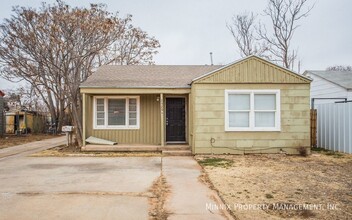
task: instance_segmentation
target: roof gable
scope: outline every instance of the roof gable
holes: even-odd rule
[[[272,63],[259,57],[253,55],[237,61],[236,61],[216,70],[215,70],[193,80],[193,83],[298,83],[310,83],[311,80],[301,75],[289,70]]]
[[[352,71],[320,71],[312,70],[308,70],[304,72],[304,75],[308,75],[311,74],[319,77],[325,80],[335,84],[348,90],[352,90]]]

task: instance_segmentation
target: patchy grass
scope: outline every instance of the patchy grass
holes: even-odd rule
[[[229,204],[232,213],[239,219],[320,219],[324,220],[333,219],[352,219],[352,213],[351,209],[352,205],[352,175],[351,171],[352,165],[352,155],[322,150],[317,151],[312,151],[312,154],[305,157],[279,154],[255,155],[232,155],[206,156],[195,156],[196,160],[202,165],[210,185],[218,191],[225,204]],[[249,209],[239,208],[242,205],[263,205],[263,207]],[[222,161],[226,161],[227,166],[221,166]],[[309,207],[304,209],[296,207]]]
[[[149,211],[149,219],[152,220],[166,220],[168,217],[170,213],[164,208],[166,200],[170,193],[170,187],[167,182],[165,177],[162,174],[153,184],[151,188],[150,187],[149,192],[151,192],[153,196],[152,197],[148,197],[148,201],[150,206]]]
[[[310,149],[315,152],[329,152],[329,150],[323,148],[313,147]]]
[[[49,149],[30,155],[32,157],[152,157],[161,156],[161,153],[157,152],[87,152],[77,151],[73,152],[67,151],[59,151],[60,147],[57,147]]]
[[[205,159],[201,160],[198,161],[200,165],[204,166],[221,167],[225,167],[223,168],[230,167],[233,163],[233,161],[231,160],[226,159],[222,158],[203,158]]]
[[[26,135],[22,135],[18,136],[14,135],[7,135],[3,137],[0,137],[0,149],[1,149],[14,146],[32,142],[37,141],[39,141],[47,139],[59,137],[56,135],[37,134],[28,134]]]
[[[264,195],[266,196],[265,197],[269,199],[275,198],[274,197],[272,194],[268,193]]]
[[[340,158],[344,157],[345,154],[335,151],[329,150],[322,148],[317,148],[315,147],[311,149],[313,150],[311,151],[323,154],[330,156],[332,156],[336,158]]]

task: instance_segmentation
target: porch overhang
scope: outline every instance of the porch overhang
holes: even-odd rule
[[[138,87],[134,88],[128,87],[130,88],[115,88],[99,87],[93,88],[95,87],[80,87],[80,92],[84,94],[187,94],[191,93],[191,88],[189,87],[171,88],[159,87],[150,87],[142,88]]]

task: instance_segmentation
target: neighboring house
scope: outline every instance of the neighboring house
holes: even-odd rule
[[[4,130],[5,132],[4,126],[5,128],[4,112],[4,99],[5,93],[0,90],[0,136],[1,136],[5,133]]]
[[[352,71],[323,71],[307,70],[302,74],[312,79],[310,96],[315,99],[313,104],[332,103],[339,101],[343,101],[343,99],[352,100]],[[330,97],[332,99],[326,99]]]
[[[269,62],[256,56],[251,56],[225,66],[169,66],[165,65],[111,66],[102,66],[80,86],[83,99],[83,140],[91,136],[118,142],[122,144],[143,144],[164,146],[168,144],[183,143],[190,145],[194,154],[211,153],[219,154],[228,153],[234,154],[251,153],[274,153],[283,151],[296,154],[301,147],[310,148],[310,114],[309,93],[311,80],[303,76]],[[84,140],[83,145],[87,144]]]

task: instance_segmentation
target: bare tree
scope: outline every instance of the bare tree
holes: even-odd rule
[[[109,63],[113,60],[117,60],[121,63],[126,64],[152,63],[153,55],[157,52],[156,48],[160,47],[159,42],[131,24],[131,15],[120,19],[117,14],[108,13],[104,4],[93,4],[88,8],[73,8],[59,0],[53,6],[43,3],[39,10],[22,7],[13,8],[14,15],[0,26],[0,73],[2,77],[12,80],[19,79],[27,81],[42,98],[52,116],[59,124],[59,129],[65,112],[69,112],[76,128],[76,135],[78,142],[82,144],[82,125],[81,120],[82,100],[79,89],[80,83],[86,79],[98,65]],[[112,53],[113,45],[120,54]],[[134,29],[139,30],[131,33]],[[130,42],[125,44],[120,42]],[[125,46],[121,49],[121,45]]]
[[[241,57],[245,57],[251,55],[265,56],[265,52],[267,52],[268,48],[265,42],[260,42],[256,35],[256,27],[255,29],[256,21],[256,16],[253,12],[249,13],[250,12],[244,12],[243,14],[235,15],[233,16],[230,24],[227,24],[227,27],[230,31],[232,35],[239,50]]]
[[[153,55],[157,53],[156,48],[160,47],[159,42],[153,37],[148,37],[147,33],[139,28],[128,25],[123,32],[121,36],[118,41],[114,42],[107,50],[102,51],[101,64],[130,65],[150,64],[154,64]]]
[[[260,19],[257,23],[257,17],[252,13],[246,12],[242,14],[236,15],[232,18],[232,24],[226,24],[232,34],[242,57],[254,54],[263,57],[280,64],[289,69],[293,69],[295,61],[297,58],[297,49],[292,49],[291,42],[295,32],[299,25],[299,21],[305,17],[307,17],[314,6],[308,6],[308,0],[268,0],[268,4],[266,8],[263,12],[263,16],[266,16],[270,18],[270,28],[260,22]]]
[[[257,29],[259,37],[269,45],[269,52],[270,52],[272,61],[281,62],[283,66],[289,69],[293,69],[294,63],[297,57],[297,50],[291,48],[291,43],[292,39],[296,30],[299,26],[299,22],[302,18],[307,17],[314,6],[308,6],[307,4],[308,0],[269,0],[267,8],[264,10],[264,14],[270,18],[272,26],[272,32],[273,33],[269,34],[265,25],[260,24]]]
[[[333,71],[352,71],[352,66],[334,65],[336,66],[331,66],[326,68],[326,70]]]

